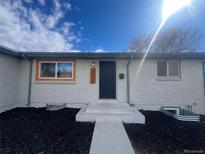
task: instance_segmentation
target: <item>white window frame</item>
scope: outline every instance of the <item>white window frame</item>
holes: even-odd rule
[[[47,80],[52,79],[56,80],[55,79],[61,80],[62,78],[62,80],[67,79],[71,80],[74,79],[74,62],[72,61],[39,61],[39,69],[38,76],[39,74],[39,79],[49,79]],[[72,65],[72,77],[57,77],[57,64],[59,63],[71,63]],[[44,64],[47,63],[55,63],[55,77],[42,77],[41,74],[41,69],[43,62]]]
[[[156,64],[156,72],[157,80],[181,80],[181,61],[179,60],[158,60]],[[178,75],[176,76],[170,76],[169,73],[170,75],[169,68],[169,62],[171,61],[176,61],[178,64]],[[166,76],[158,76],[158,67],[157,63],[161,61],[162,62],[166,62],[167,69]]]

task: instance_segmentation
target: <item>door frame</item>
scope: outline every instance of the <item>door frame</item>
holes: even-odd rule
[[[98,65],[99,63],[99,69],[98,74],[99,78],[98,85],[98,100],[118,100],[118,87],[117,89],[118,85],[118,80],[117,76],[118,68],[117,61],[115,60],[99,60]],[[115,80],[116,84],[115,82],[116,89],[115,87],[115,94],[116,92],[115,98],[100,98],[100,62],[115,62],[115,68],[116,66],[115,75],[116,73],[115,77],[116,76]]]

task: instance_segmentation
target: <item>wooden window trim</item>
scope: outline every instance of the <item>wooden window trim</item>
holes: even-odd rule
[[[75,81],[76,79],[76,61],[71,59],[59,59],[61,60],[55,59],[49,60],[41,59],[37,59],[36,62],[36,80],[41,81]],[[72,78],[64,78],[48,77],[40,77],[40,64],[42,63],[45,62],[46,64],[46,62],[50,63],[54,62],[52,63],[63,62],[72,62],[73,64],[73,70],[72,74],[73,72],[72,76],[73,74]]]

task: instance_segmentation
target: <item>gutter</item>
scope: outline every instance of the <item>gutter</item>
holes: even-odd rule
[[[22,57],[22,55],[20,51],[15,50],[5,47],[1,45],[0,46],[0,54],[13,57],[21,59]]]
[[[131,56],[126,66],[127,82],[127,102],[131,107],[132,105],[130,102],[130,64],[133,57],[134,56]]]

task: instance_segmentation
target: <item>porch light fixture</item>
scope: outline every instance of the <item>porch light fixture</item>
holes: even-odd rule
[[[96,62],[94,61],[93,60],[91,66],[94,68],[96,66]]]

